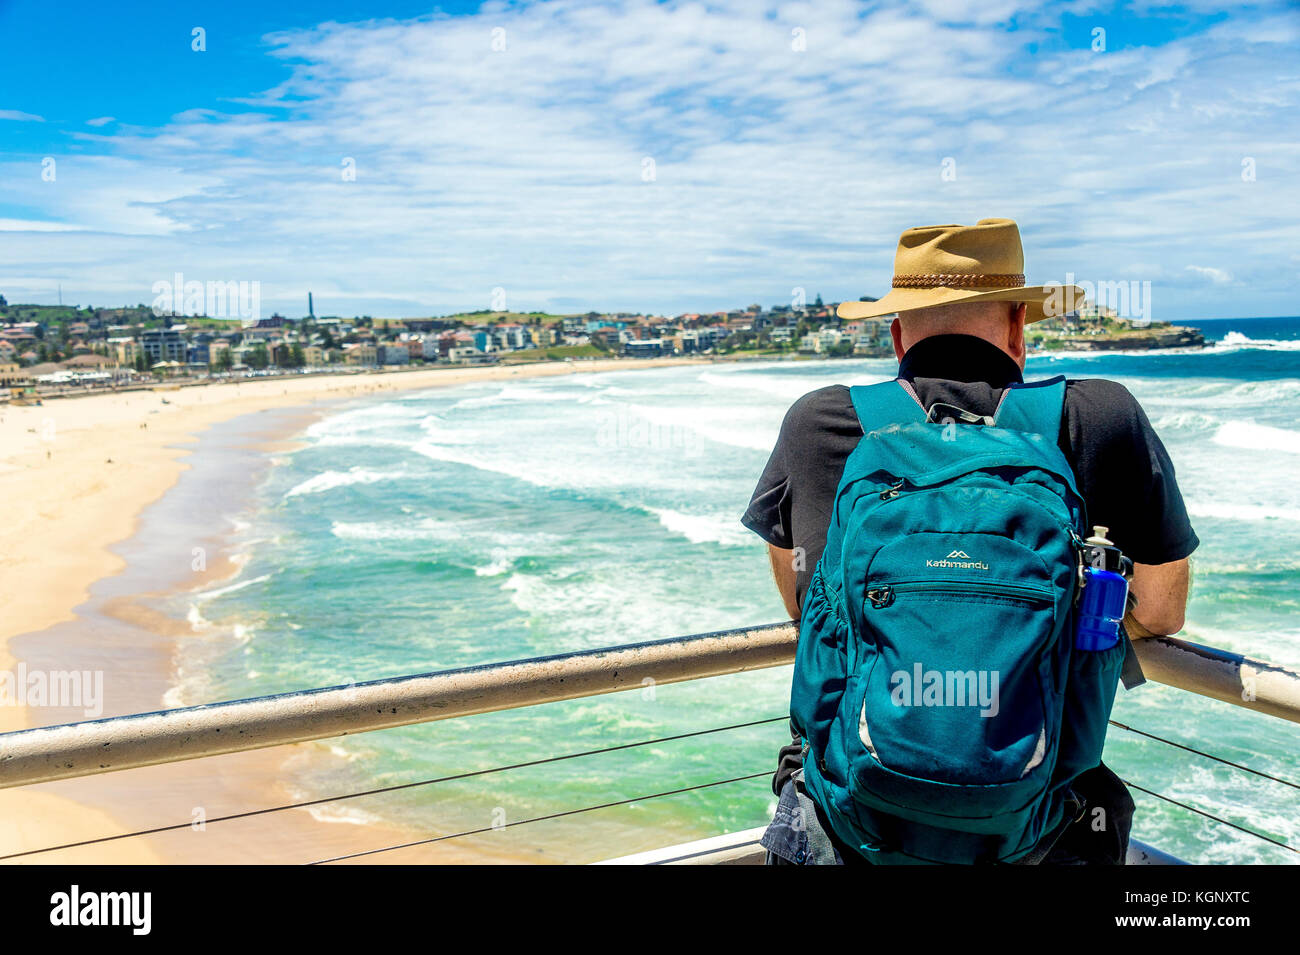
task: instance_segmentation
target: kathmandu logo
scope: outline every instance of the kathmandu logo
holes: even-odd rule
[[[972,559],[967,553],[961,550],[953,550],[943,559],[926,559],[926,567],[933,568],[948,568],[982,570],[989,570],[989,565],[985,562]]]

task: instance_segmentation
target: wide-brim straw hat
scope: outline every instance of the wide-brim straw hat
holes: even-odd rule
[[[840,303],[836,312],[841,319],[871,318],[898,312],[964,302],[987,301],[1023,302],[1026,306],[1026,323],[1067,314],[1084,306],[1086,299],[1081,287],[1056,283],[1031,287],[1025,284],[1023,249],[1016,221],[1003,218],[982,219],[974,226],[940,225],[911,228],[902,233],[897,247],[891,291],[876,302],[852,301]]]

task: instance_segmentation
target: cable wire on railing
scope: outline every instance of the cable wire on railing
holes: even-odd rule
[[[1254,775],[1295,788],[1300,789],[1300,784],[1270,774],[1226,759],[1127,725],[1111,719],[1109,723],[1114,726],[1186,751]]]
[[[1286,843],[1217,816],[1207,811],[1137,785],[1127,780],[1121,780],[1126,786],[1222,824],[1287,850],[1300,854],[1300,850]]]
[[[494,826],[488,826],[437,837],[328,858],[307,864],[317,865],[348,860],[376,854],[440,842],[472,835],[482,834],[516,826],[559,818],[718,786],[768,776],[770,772],[764,771],[730,779],[572,810],[549,814]],[[1125,785],[1263,840],[1294,852],[1300,851],[1284,843],[1216,816],[1205,811],[1136,785],[1124,779]]]
[[[775,717],[612,746],[473,771],[366,790],[354,793],[325,797],[272,807],[219,816],[204,820],[207,825],[367,796],[376,795],[441,783],[460,780],[590,756],[619,751],[788,720],[788,715]],[[100,837],[59,845],[0,855],[0,861],[142,836],[193,828],[193,820],[186,822]]]
[[[549,820],[685,793],[758,778],[770,778],[772,770],[708,783],[581,808],[548,814],[493,826],[488,826],[437,837],[343,855],[313,862],[307,865],[318,865],[347,860],[380,853],[436,843],[471,835],[482,834],[521,825]]]
[[[214,817],[204,821],[204,825],[249,818],[279,812],[455,781],[712,734],[785,721],[788,715],[774,717],[650,739],[433,778]],[[1,855],[1,861],[143,836],[193,828],[193,820],[184,822]],[[1299,789],[1299,784],[1110,719],[1110,725],[1275,782]],[[1300,849],[1171,798],[1125,781],[1132,788],[1294,852]],[[513,826],[675,794],[755,777],[745,776],[730,780],[542,816],[509,824]],[[355,854],[321,861],[329,862],[490,831],[494,826]]]

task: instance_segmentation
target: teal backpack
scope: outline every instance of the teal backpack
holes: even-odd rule
[[[804,785],[838,837],[874,863],[963,864],[1034,861],[1037,845],[1083,811],[1069,785],[1081,773],[1098,765],[1128,641],[1099,652],[1074,649],[1074,604],[1081,573],[1085,512],[1069,463],[1057,445],[1066,383],[1059,378],[1007,388],[994,418],[977,423],[932,423],[906,381],[849,389],[864,435],[847,462],[837,491],[826,544],[804,599],[791,698],[791,720],[804,741]]]

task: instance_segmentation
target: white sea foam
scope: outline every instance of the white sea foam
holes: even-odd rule
[[[1242,348],[1293,351],[1300,350],[1300,340],[1253,339],[1242,333],[1230,330],[1222,339],[1220,347],[1225,348]]]
[[[673,533],[681,535],[694,544],[715,543],[727,546],[745,546],[757,539],[740,524],[736,515],[695,514],[664,508],[647,508],[657,518],[663,527]]]
[[[582,453],[575,453],[571,445],[562,453],[551,453],[547,447],[535,446],[530,455],[527,448],[514,449],[506,447],[471,447],[463,445],[449,445],[434,441],[422,441],[411,446],[409,450],[435,461],[458,464],[486,472],[498,474],[538,487],[551,489],[560,488],[590,492],[602,489],[621,488],[640,482],[643,487],[667,487],[676,482],[670,472],[652,472],[635,462],[619,463],[606,454],[593,454],[590,448],[584,448]]]
[[[316,821],[324,823],[360,825],[373,825],[383,822],[382,817],[370,812],[351,806],[346,806],[335,804],[321,804],[314,806],[307,807],[307,811]],[[296,794],[295,799],[305,800],[317,794],[303,791]]]
[[[1125,382],[1145,406],[1177,408],[1183,411],[1190,409],[1204,409],[1212,413],[1237,412],[1270,409],[1300,399],[1300,379],[1278,379],[1240,382],[1217,379],[1163,380],[1135,379]]]
[[[1191,499],[1185,503],[1188,511],[1192,516],[1247,522],[1279,521],[1286,522],[1300,522],[1300,508]]]
[[[474,568],[477,576],[500,576],[512,570],[516,561],[530,554],[551,554],[563,549],[564,541],[555,535],[543,532],[506,532],[484,521],[453,521],[425,518],[407,521],[348,522],[334,521],[330,532],[337,538],[344,540],[375,542],[426,541],[446,544],[453,543],[458,554],[486,556],[487,562]]]
[[[406,450],[409,446],[409,440],[358,433],[357,435],[323,437],[316,442],[316,447],[320,448],[339,447],[363,447],[396,448]]]
[[[517,458],[511,463],[492,460],[463,446],[451,446],[432,441],[422,441],[411,446],[410,450],[432,460],[463,465],[477,469],[507,476],[541,487],[556,486],[554,482],[546,480],[539,471],[519,463]]]
[[[409,476],[409,472],[401,470],[383,471],[355,466],[346,471],[329,470],[311,477],[303,481],[285,493],[284,498],[287,499],[299,496],[317,494],[338,488],[362,484],[371,484],[383,481],[400,480]]]
[[[491,395],[477,395],[461,399],[452,406],[452,410],[467,408],[479,408],[502,404],[575,401],[581,396],[578,392],[553,388],[516,385],[507,385]]]
[[[394,401],[386,401],[373,404],[368,404],[325,417],[309,426],[304,434],[310,439],[350,436],[376,426],[383,426],[391,422],[420,417],[428,414],[427,409],[418,403]]]
[[[174,709],[183,707],[187,705],[185,689],[182,685],[178,684],[171,687],[162,694],[162,704],[165,709]]]
[[[585,575],[573,579],[516,572],[511,574],[500,587],[523,613],[552,622],[553,627],[591,647],[711,629],[720,629],[726,624],[719,615],[697,605],[674,601],[652,582],[640,581],[634,586],[591,579]]]
[[[780,398],[790,403],[805,394],[831,383],[828,379],[810,376],[788,376],[775,377],[756,374],[743,374],[711,371],[701,373],[698,380],[713,389],[744,390],[755,391]]]
[[[270,579],[274,573],[269,573],[257,577],[239,581],[217,589],[201,592],[195,595],[195,600],[206,601],[262,583]]]
[[[1293,454],[1300,454],[1300,432],[1281,428],[1257,424],[1252,421],[1227,421],[1219,428],[1213,439],[1217,444],[1229,447]]]
[[[325,747],[332,756],[349,763],[359,760],[363,755],[359,752],[352,751],[333,743],[325,743]]]
[[[510,549],[496,548],[492,550],[490,563],[475,568],[476,575],[482,577],[489,577],[500,576],[513,570],[515,561],[527,551],[523,549]]]
[[[394,540],[453,540],[460,536],[453,524],[432,519],[424,519],[406,522],[355,522],[333,521],[330,532],[336,537],[343,540],[375,541]]]
[[[643,421],[649,447],[657,450],[678,448],[689,454],[701,450],[699,438],[719,444],[751,450],[770,451],[778,435],[780,419],[759,410],[724,406],[717,410],[697,405],[673,407],[660,405],[628,404],[626,408],[628,421],[622,423],[622,431],[631,439],[633,426]],[[609,430],[617,438],[620,422],[616,415],[609,420],[615,426]]]
[[[482,436],[477,430],[464,427],[451,426],[443,417],[436,415],[431,415],[422,419],[419,423],[423,437],[444,444],[472,445],[478,442]]]

